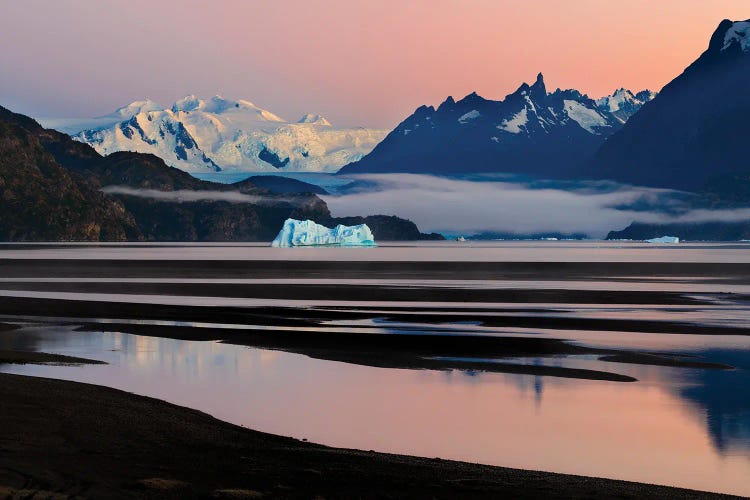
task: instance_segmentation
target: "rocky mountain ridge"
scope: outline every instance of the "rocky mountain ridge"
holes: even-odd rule
[[[610,135],[621,128],[624,122],[655,95],[649,91],[634,93],[621,89],[602,99],[594,100],[576,90],[562,90],[548,91],[541,72],[533,84],[524,84],[500,101],[489,100],[473,93],[458,101],[449,96],[439,107],[422,106],[402,122],[370,153],[360,160],[343,167],[341,174],[398,172],[444,174],[499,172],[551,178],[574,178],[578,169]]]

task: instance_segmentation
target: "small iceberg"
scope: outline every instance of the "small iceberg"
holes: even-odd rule
[[[676,244],[680,242],[680,241],[679,237],[671,236],[664,236],[656,238],[644,240],[648,243],[657,243]]]
[[[322,246],[361,247],[372,247],[376,246],[372,232],[366,224],[351,226],[338,225],[332,229],[309,220],[287,219],[284,223],[283,227],[271,244],[272,247]]]

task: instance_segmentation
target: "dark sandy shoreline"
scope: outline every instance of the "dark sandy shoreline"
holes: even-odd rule
[[[190,409],[104,387],[39,378],[0,374],[0,398],[3,402],[0,427],[0,496],[30,498],[35,492],[42,497],[69,498],[316,498],[501,498],[659,498],[668,499],[733,498],[723,495],[629,482],[487,466],[443,460],[331,448],[241,428]]]
[[[99,361],[82,358],[63,355],[40,352],[19,351],[5,350],[0,349],[0,364],[39,364],[68,365],[73,366],[87,364],[105,364]]]

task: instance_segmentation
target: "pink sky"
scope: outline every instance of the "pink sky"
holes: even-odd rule
[[[524,0],[383,0],[366,2],[354,0],[199,1],[131,0],[127,2],[76,0],[25,0],[0,4],[0,104],[37,116],[91,117],[106,114],[122,104],[147,97],[166,105],[189,93],[248,99],[292,121],[307,112],[323,114],[335,124],[392,127],[421,104],[439,104],[448,94],[458,98],[474,91],[488,98],[499,99],[542,71],[549,87],[576,88],[596,98],[619,87],[659,89],[704,51],[713,30],[722,19],[750,19],[750,4],[745,0]]]

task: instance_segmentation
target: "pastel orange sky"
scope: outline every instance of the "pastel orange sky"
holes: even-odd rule
[[[706,48],[711,33],[722,19],[750,19],[750,3],[746,0],[524,0],[383,0],[370,2],[351,0],[198,1],[25,0],[0,3],[0,104],[36,116],[90,117],[105,114],[122,105],[145,96],[166,105],[187,94],[246,98],[292,121],[307,112],[321,113],[336,124],[392,127],[421,104],[439,104],[448,94],[459,98],[473,91],[498,100],[542,71],[549,87],[576,88],[596,98],[619,87],[660,89]]]

